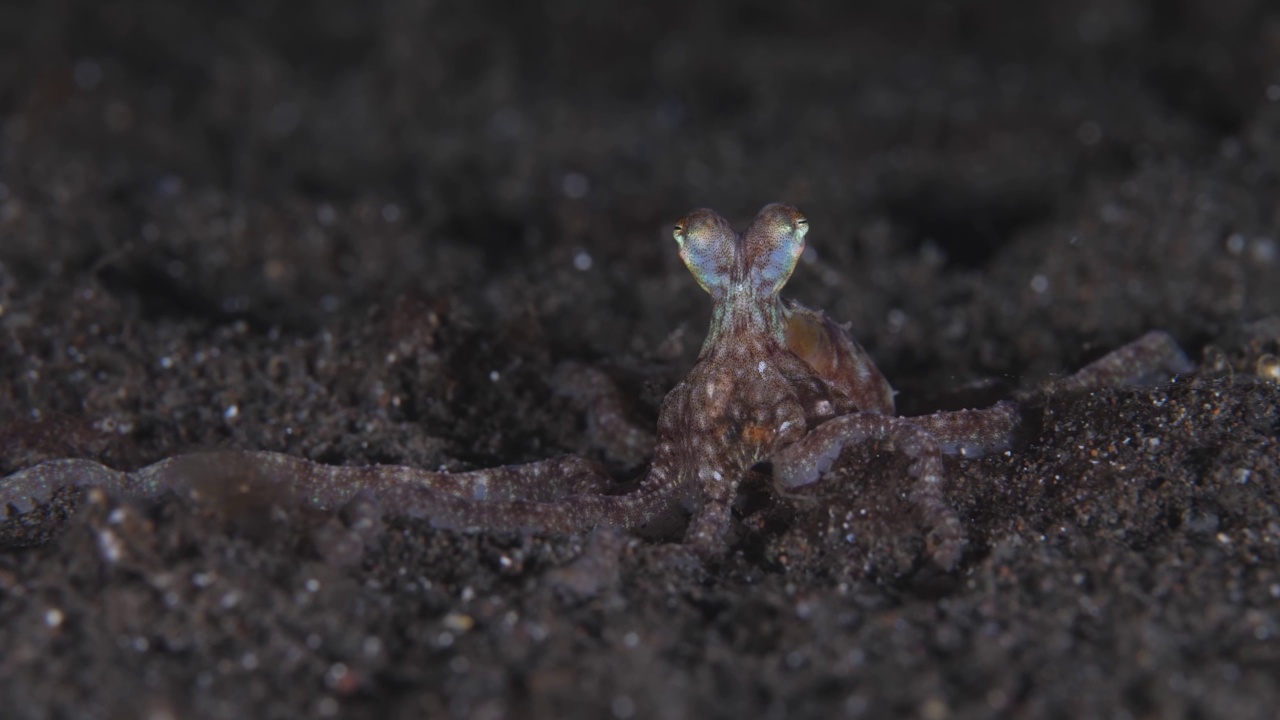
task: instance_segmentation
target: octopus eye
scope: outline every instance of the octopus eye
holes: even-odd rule
[[[808,220],[793,207],[781,204],[771,204],[762,209],[745,233],[747,271],[758,293],[766,295],[778,292],[792,274],[799,256],[805,248],[804,236],[808,233]]]
[[[694,211],[676,223],[673,229],[673,236],[679,247],[680,257],[701,286],[715,298],[729,289],[733,264],[736,260],[736,243],[737,235],[725,219],[713,211],[703,209]]]
[[[806,217],[799,215],[798,214],[794,220],[794,228],[793,232],[795,236],[797,244],[802,246],[803,244],[804,238],[810,228]]]

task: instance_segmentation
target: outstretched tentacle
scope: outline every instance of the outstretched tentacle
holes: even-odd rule
[[[937,412],[929,415],[910,417],[909,421],[920,427],[933,437],[942,453],[970,458],[1011,449],[1021,418],[1021,412],[1016,403],[1009,401],[1001,401],[988,408]]]
[[[112,495],[150,500],[172,490],[215,499],[247,494],[285,495],[294,502],[323,510],[338,509],[361,492],[375,497],[390,514],[428,519],[434,526],[468,531],[511,530],[578,532],[600,525],[634,527],[648,521],[665,506],[672,486],[664,481],[666,469],[655,468],[635,492],[624,495],[607,495],[614,482],[597,464],[572,456],[521,465],[458,473],[431,472],[404,466],[332,466],[278,453],[225,451],[177,455],[132,472],[118,471],[89,460],[58,460],[42,463],[0,479],[0,506],[6,519],[24,519],[62,488],[100,487]]]
[[[120,497],[149,497],[160,494],[166,488],[148,488],[141,486],[138,478],[126,472],[115,470],[94,461],[83,459],[59,459],[44,462],[16,472],[0,480],[0,519],[21,517],[50,502],[56,492],[64,488],[99,487],[112,495]]]
[[[1048,387],[1048,391],[1079,391],[1144,384],[1165,379],[1174,374],[1190,372],[1195,367],[1176,341],[1168,332],[1155,330],[1108,353],[1069,376],[1055,381]]]
[[[815,482],[834,463],[843,448],[868,441],[886,442],[910,460],[908,471],[913,483],[909,497],[928,533],[926,546],[932,560],[943,569],[951,570],[958,562],[965,541],[963,529],[955,513],[946,502],[942,492],[943,469],[940,448],[928,431],[908,419],[870,413],[856,413],[835,418],[810,431],[806,436],[778,453],[773,462],[775,482],[786,487],[795,487]]]
[[[120,497],[153,498],[168,490],[209,489],[217,482],[227,491],[284,488],[316,508],[327,509],[340,506],[364,489],[377,493],[388,487],[402,484],[424,488],[478,501],[552,501],[568,495],[605,492],[614,482],[596,463],[570,456],[532,463],[459,473],[431,472],[400,466],[330,466],[279,453],[248,451],[215,451],[174,456],[132,472],[118,471],[91,460],[67,459],[47,461],[0,479],[0,506],[12,514],[23,514],[48,501],[58,488],[97,487]]]

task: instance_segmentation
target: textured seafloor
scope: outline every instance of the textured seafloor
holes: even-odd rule
[[[1170,385],[1050,398],[1014,453],[952,465],[950,497],[970,528],[971,548],[957,573],[942,576],[919,563],[919,533],[903,513],[894,458],[849,452],[819,500],[757,501],[725,560],[692,574],[654,567],[637,547],[650,539],[452,534],[351,509],[333,517],[262,502],[126,504],[90,495],[48,544],[0,552],[0,715],[6,718],[551,717],[1275,717],[1280,690],[1280,386],[1256,372],[1279,348],[1280,202],[1280,12],[1267,2],[901,2],[862,11],[832,4],[299,2],[68,2],[0,7],[0,474],[52,457],[86,457],[129,468],[193,448],[274,449],[335,463],[389,462],[461,469],[598,451],[573,404],[546,384],[560,360],[594,363],[619,377],[642,422],[694,361],[710,306],[676,257],[668,224],[693,206],[712,206],[742,223],[767,201],[789,200],[809,215],[813,250],[789,289],[852,325],[913,412],[995,400],[1074,368],[1154,327],[1170,330],[1204,366]],[[620,479],[636,474],[626,459],[611,462]]]

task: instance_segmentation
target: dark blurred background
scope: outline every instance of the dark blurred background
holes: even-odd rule
[[[769,200],[791,201],[810,214],[815,231],[793,291],[848,321],[902,375],[1002,375],[1056,371],[1157,325],[1194,344],[1277,307],[1250,277],[1275,258],[1276,107],[1280,106],[1280,15],[1273,3],[1242,0],[838,3],[350,2],[6,2],[0,9],[0,201],[0,257],[13,274],[39,282],[90,273],[144,314],[315,330],[334,312],[356,311],[407,293],[448,300],[502,323],[523,314],[543,321],[556,356],[651,352],[685,317],[697,335],[707,310],[664,239],[670,222],[692,207],[711,206],[742,223]],[[941,337],[954,349],[910,348]]]

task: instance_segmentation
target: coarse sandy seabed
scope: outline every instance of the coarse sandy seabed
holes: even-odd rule
[[[1268,1],[890,3],[855,12],[842,3],[703,5],[690,3],[168,2],[6,3],[0,15],[0,474],[55,457],[82,457],[133,468],[185,450],[270,449],[340,464],[383,462],[462,470],[573,453],[602,458],[575,406],[546,383],[564,359],[604,367],[621,382],[638,422],[652,424],[662,396],[693,364],[711,306],[677,259],[668,224],[694,206],[712,206],[741,224],[773,199],[799,204],[814,229],[790,292],[851,325],[897,388],[904,413],[991,402],[1069,371],[1152,328],[1169,329],[1203,366],[1171,384],[1050,398],[1011,454],[952,464],[949,496],[969,528],[970,545],[959,571],[943,575],[920,561],[921,539],[900,495],[901,460],[865,447],[846,454],[817,498],[748,497],[731,554],[697,572],[663,569],[643,547],[680,533],[659,527],[648,538],[457,535],[356,504],[330,516],[255,495],[130,505],[98,494],[61,496],[49,513],[78,508],[48,542],[0,551],[0,714],[6,718],[599,717],[1274,717],[1280,697],[1280,386],[1264,372],[1279,348],[1280,207],[1280,13]],[[643,461],[603,457],[621,481],[636,476]]]

